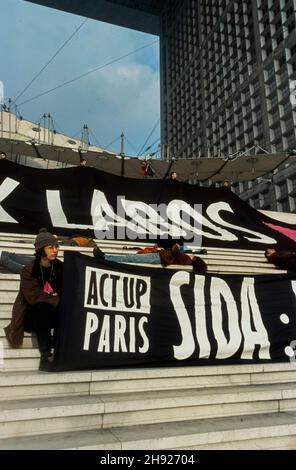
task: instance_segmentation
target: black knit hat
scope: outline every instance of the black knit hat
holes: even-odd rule
[[[34,244],[36,251],[47,246],[58,245],[58,241],[56,237],[45,229],[43,228],[44,229],[40,229],[39,233],[36,238]]]

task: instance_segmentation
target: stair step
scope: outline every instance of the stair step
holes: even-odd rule
[[[123,450],[200,449],[206,448],[211,449],[225,445],[227,450],[236,445],[240,448],[249,440],[253,441],[264,440],[266,445],[273,439],[291,442],[295,450],[296,428],[296,412],[288,413],[273,413],[253,415],[247,415],[243,417],[214,418],[210,420],[199,420],[179,421],[175,423],[166,423],[131,426],[109,429],[98,429],[47,434],[35,436],[7,438],[0,441],[0,449],[13,450],[39,449],[50,450]]]
[[[0,305],[2,304],[6,304],[6,305],[10,303],[11,305],[15,301],[17,293],[16,291],[8,292],[6,292],[0,291]]]
[[[45,429],[47,433],[52,432],[96,428],[106,428],[175,421],[250,414],[254,413],[275,412],[286,409],[294,411],[296,407],[296,386],[289,384],[282,391],[282,385],[230,387],[203,390],[197,389],[152,391],[144,393],[124,393],[115,395],[98,395],[9,401],[0,403],[0,434],[1,438],[13,437],[21,431],[22,435],[42,434]],[[288,408],[284,401],[288,400]]]
[[[194,450],[244,450],[273,450],[271,451],[280,450],[296,450],[296,434],[292,435],[288,435],[276,437],[262,438],[250,439],[231,442],[224,442],[211,444],[207,444],[200,446],[188,447],[184,447],[181,449],[185,451]]]
[[[9,324],[9,319],[7,322],[7,319],[0,318],[0,329],[2,329],[7,326],[8,322]]]
[[[13,359],[35,357],[39,359],[40,354],[37,348],[20,348],[18,349],[9,349],[5,350],[4,357],[4,361],[7,359]]]
[[[0,341],[3,341],[5,339],[5,335],[3,327],[1,328],[0,329]],[[31,333],[27,332],[25,332],[24,335],[25,338],[29,338],[33,335]],[[10,321],[10,319],[9,319],[7,321],[6,319],[5,327]],[[4,324],[4,319],[3,322]]]
[[[10,310],[4,311],[1,310],[1,306],[0,309],[0,320],[4,321],[5,319],[6,325],[10,322],[11,318],[12,311],[12,307],[11,305]]]
[[[20,284],[20,281],[8,280],[6,281],[1,281],[0,290],[0,296],[3,297],[8,292],[12,292],[16,295],[17,291],[18,292]]]
[[[0,275],[0,281],[5,280],[19,280],[20,278],[19,274],[12,273],[6,272],[1,272]]]
[[[0,319],[2,320],[6,320],[8,324],[9,320],[10,321],[12,313],[12,310],[13,304],[6,304],[1,306],[0,307]]]
[[[4,364],[0,363],[0,371],[19,371],[23,370],[28,371],[37,370],[39,365],[39,359],[35,358],[29,358],[25,357],[27,358],[20,358],[14,359],[7,358],[9,359],[5,359]]]
[[[284,367],[289,364],[269,364],[268,372],[259,365],[232,366],[172,368],[130,369],[124,369],[93,371],[62,372],[56,373],[44,373],[37,370],[39,361],[35,358],[36,370],[23,371],[22,367],[18,367],[20,372],[4,370],[0,374],[0,400],[11,400],[23,398],[30,398],[47,396],[70,395],[73,390],[86,394],[117,394],[123,391],[136,392],[163,390],[172,390],[193,388],[198,389],[239,385],[260,385],[296,383],[296,368]],[[81,387],[75,387],[79,383]]]
[[[32,348],[38,348],[36,336],[28,336],[24,338],[22,347],[23,349]],[[0,337],[0,344],[2,344],[4,349],[11,349],[10,345],[6,338]],[[4,352],[4,357],[6,354],[6,352]],[[8,319],[7,324],[9,321]]]

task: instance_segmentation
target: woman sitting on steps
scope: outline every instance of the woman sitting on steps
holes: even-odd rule
[[[35,332],[41,357],[40,358],[39,370],[48,371],[53,370],[53,356],[51,351],[55,346],[55,342],[57,329],[60,299],[62,288],[62,279],[63,263],[57,259],[58,249],[58,245],[57,238],[49,232],[42,232],[37,235],[34,243],[36,252],[35,259],[28,264],[21,270],[20,277],[20,286],[18,294],[13,307],[11,323],[4,328],[7,339],[12,348],[18,348],[22,346],[24,334],[24,331]],[[52,337],[51,333],[52,329],[54,333]]]

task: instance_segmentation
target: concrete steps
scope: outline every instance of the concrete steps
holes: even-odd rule
[[[37,341],[35,337],[36,336],[30,335],[31,336],[26,335],[24,339],[22,348],[24,349],[27,348],[37,348]],[[4,334],[0,335],[0,341],[3,347],[3,349],[10,349],[10,346],[7,340],[4,336]]]
[[[182,449],[291,448],[296,449],[296,363],[242,365],[125,369],[48,373],[38,371],[39,357],[35,337],[26,332],[22,348],[14,350],[9,347],[2,328],[9,323],[12,306],[19,286],[19,276],[1,270],[0,277],[0,349],[4,361],[0,361],[0,449]],[[209,248],[207,255],[201,255],[208,263],[210,273],[276,274],[283,273],[267,263],[261,250],[246,251],[227,249]],[[0,234],[0,249],[25,254],[33,254],[33,236]],[[99,243],[106,252],[119,254],[134,253],[141,244],[104,241]],[[92,248],[65,247],[65,250],[80,251],[92,256]],[[182,269],[191,270],[191,267],[172,266],[166,269]]]
[[[255,387],[249,386],[225,387],[201,389],[170,390],[147,391],[143,393],[125,393],[104,395],[74,396],[19,400],[1,401],[0,406],[0,438],[15,437],[21,428],[22,436],[31,435],[40,435],[44,433],[74,431],[96,428],[110,428],[143,424],[164,423],[197,419],[247,415],[296,410],[296,384],[270,384]]]
[[[46,434],[35,436],[7,438],[0,441],[0,449],[14,450],[31,449],[37,450],[42,449],[47,450],[51,449],[86,450],[167,450],[238,449],[271,449],[275,443],[279,448],[295,449],[296,423],[296,412],[276,414],[270,413],[254,415],[246,415],[242,417],[217,418],[201,420],[194,420],[157,424],[130,426],[124,426],[119,428],[86,430],[81,431]]]
[[[2,370],[0,377],[0,402],[25,398],[36,398],[40,395],[45,396],[65,396],[70,395],[77,385],[77,392],[86,395],[111,394],[119,394],[125,391],[129,393],[138,392],[170,390],[200,389],[239,386],[289,384],[296,383],[296,367],[294,363],[286,364],[248,364],[244,365],[184,367],[125,369],[49,373],[39,372],[36,367],[32,370],[26,371],[20,368],[18,372],[14,370]],[[14,359],[17,363],[20,358]]]

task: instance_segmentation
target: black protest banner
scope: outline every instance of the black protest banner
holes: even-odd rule
[[[169,238],[193,241],[200,246],[206,246],[263,250],[268,246],[273,246],[279,249],[295,249],[296,227],[276,221],[262,214],[251,207],[226,188],[202,188],[183,183],[164,180],[147,180],[123,178],[105,173],[92,168],[77,167],[60,170],[44,170],[21,166],[5,160],[0,160],[0,231],[16,233],[38,233],[39,227],[45,227],[59,235],[82,234],[100,239],[133,240],[151,242]]]
[[[296,277],[291,275],[257,276],[210,275],[202,276],[191,272],[134,266],[103,261],[99,264],[95,259],[76,253],[66,253],[65,260],[64,281],[58,339],[55,357],[58,370],[100,369],[106,367],[129,367],[145,365],[184,365],[235,364],[245,362],[274,362],[295,360],[296,336]]]

